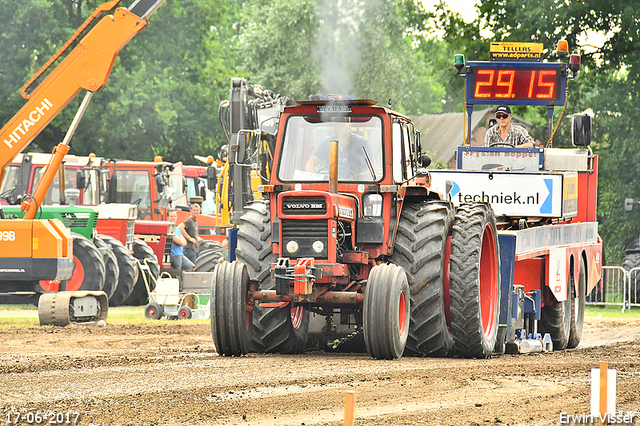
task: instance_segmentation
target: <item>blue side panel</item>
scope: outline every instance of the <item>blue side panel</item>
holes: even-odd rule
[[[499,234],[498,238],[500,258],[500,264],[501,286],[499,312],[499,325],[507,327],[510,323],[510,316],[511,296],[513,289],[515,262],[516,236],[512,235]]]
[[[238,229],[236,228],[231,228],[227,230],[228,236],[228,255],[229,253],[228,260],[229,262],[233,262],[236,258],[237,237]]]

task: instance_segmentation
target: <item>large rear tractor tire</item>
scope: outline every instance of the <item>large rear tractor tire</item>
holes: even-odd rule
[[[247,308],[249,281],[246,265],[236,262],[224,262],[217,265],[214,270],[214,276],[212,281],[210,303],[210,319],[212,338],[218,354],[226,356],[238,356],[246,354],[250,351],[251,339],[251,328],[252,314]]]
[[[88,239],[80,234],[72,233],[73,239],[73,251],[74,263],[72,276],[67,282],[67,291],[76,291],[80,290],[95,291],[102,291],[104,286],[105,274],[105,267],[102,255],[96,246]]]
[[[134,238],[134,248],[133,255],[138,261],[140,265],[137,280],[131,293],[123,303],[123,305],[129,305],[138,306],[147,304],[149,300],[147,285],[149,286],[149,291],[154,291],[160,270],[157,257],[153,250],[142,239]]]
[[[570,284],[572,299],[572,310],[569,339],[567,348],[575,348],[580,344],[583,329],[585,309],[586,285],[586,264],[583,258],[579,265],[578,281],[577,285],[578,289],[576,291],[575,281],[572,274]]]
[[[370,356],[377,359],[395,359],[401,357],[404,351],[409,333],[410,301],[410,293],[408,281],[403,268],[393,264],[380,264],[372,268],[365,288],[363,306],[363,331],[366,348]]]
[[[122,305],[125,300],[131,293],[138,277],[138,270],[135,259],[126,247],[118,240],[110,236],[104,235],[99,236],[110,246],[113,252],[116,257],[119,269],[118,284],[112,295],[109,299],[109,306],[115,307]]]
[[[256,301],[253,311],[252,341],[251,350],[257,352],[300,353],[304,351],[309,327],[309,312],[302,307],[293,308],[287,303],[261,303]],[[238,229],[238,241],[236,251],[236,260],[245,265],[250,278],[258,281],[260,290],[275,290],[275,284],[271,279],[271,263],[277,262],[277,255],[272,253],[271,242],[271,221],[268,203],[261,201],[256,201],[245,206],[243,215],[239,218]]]
[[[118,284],[119,270],[117,259],[110,245],[105,242],[100,236],[95,236],[93,241],[97,248],[102,253],[105,266],[105,280],[103,290],[107,295],[109,299],[113,294]]]
[[[215,267],[220,261],[225,259],[228,256],[225,256],[226,249],[222,248],[220,244],[216,242],[210,242],[205,246],[208,247],[201,250],[199,246],[199,254],[195,264],[194,271],[201,272],[208,272],[213,271]]]
[[[455,343],[455,351],[459,356],[471,358],[490,358],[493,352],[498,335],[499,304],[501,287],[500,266],[498,247],[498,237],[494,214],[489,204],[481,203],[463,204],[457,208],[454,222],[451,245],[450,292],[451,327]]]
[[[454,209],[451,203],[440,201],[405,205],[400,218],[393,254],[390,261],[404,268],[411,292],[411,312],[406,354],[434,356],[447,356],[453,354],[454,344],[453,337],[449,328],[448,309],[450,236],[454,220]]]

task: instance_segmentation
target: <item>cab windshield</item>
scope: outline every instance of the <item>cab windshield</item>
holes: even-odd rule
[[[382,126],[380,117],[372,116],[326,117],[326,121],[319,115],[311,116],[291,116],[287,121],[284,134],[284,140],[277,177],[282,181],[305,182],[328,181],[330,141],[338,140],[338,180],[342,182],[372,182],[379,181],[383,178],[382,163]]]

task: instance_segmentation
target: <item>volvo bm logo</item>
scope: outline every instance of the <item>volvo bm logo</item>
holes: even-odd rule
[[[323,208],[323,204],[319,203],[286,203],[284,204],[287,209],[321,209]]]

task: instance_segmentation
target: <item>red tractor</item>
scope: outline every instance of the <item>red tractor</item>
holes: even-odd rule
[[[221,355],[240,355],[251,351],[295,353],[304,351],[309,335],[317,332],[314,319],[325,317],[320,333],[327,349],[351,342],[375,358],[392,359],[403,354],[486,358],[495,353],[517,353],[573,348],[581,342],[585,297],[601,280],[602,243],[598,235],[596,218],[597,158],[587,149],[591,136],[590,117],[577,113],[572,119],[572,148],[459,147],[458,169],[417,172],[431,161],[421,154],[420,139],[409,118],[367,100],[332,100],[305,101],[284,109],[279,121],[270,180],[259,189],[264,198],[247,204],[237,222],[237,243],[230,237],[229,262],[218,263],[213,270],[210,304],[212,340]],[[558,98],[510,100],[512,104],[546,105],[563,105],[568,71],[578,71],[574,54],[569,63],[528,62],[514,70],[512,62],[467,63],[467,85],[479,93],[490,83],[469,77],[497,72],[529,75],[525,82],[541,82],[539,91],[552,87],[538,75],[557,77]],[[428,179],[418,185],[418,175],[425,173]],[[484,98],[473,103],[496,101]]]
[[[246,205],[238,223],[236,261],[222,263],[215,267],[211,298],[211,322],[213,339],[219,354],[238,355],[251,351],[296,353],[305,350],[311,314],[324,316],[327,341],[332,341],[338,326],[346,326],[354,335],[361,334],[368,353],[375,358],[391,359],[401,356],[405,350],[420,355],[450,355],[454,349],[448,305],[449,257],[452,249],[472,239],[474,246],[463,253],[469,263],[482,257],[480,265],[472,274],[489,277],[476,289],[464,289],[477,294],[467,308],[469,336],[477,356],[490,356],[497,338],[499,284],[495,220],[488,205],[476,203],[458,221],[471,224],[462,236],[453,233],[455,209],[452,204],[425,186],[411,183],[419,166],[426,166],[430,160],[421,154],[419,135],[408,118],[368,100],[320,100],[303,102],[285,109],[280,119],[270,183],[261,187],[265,199]]]

